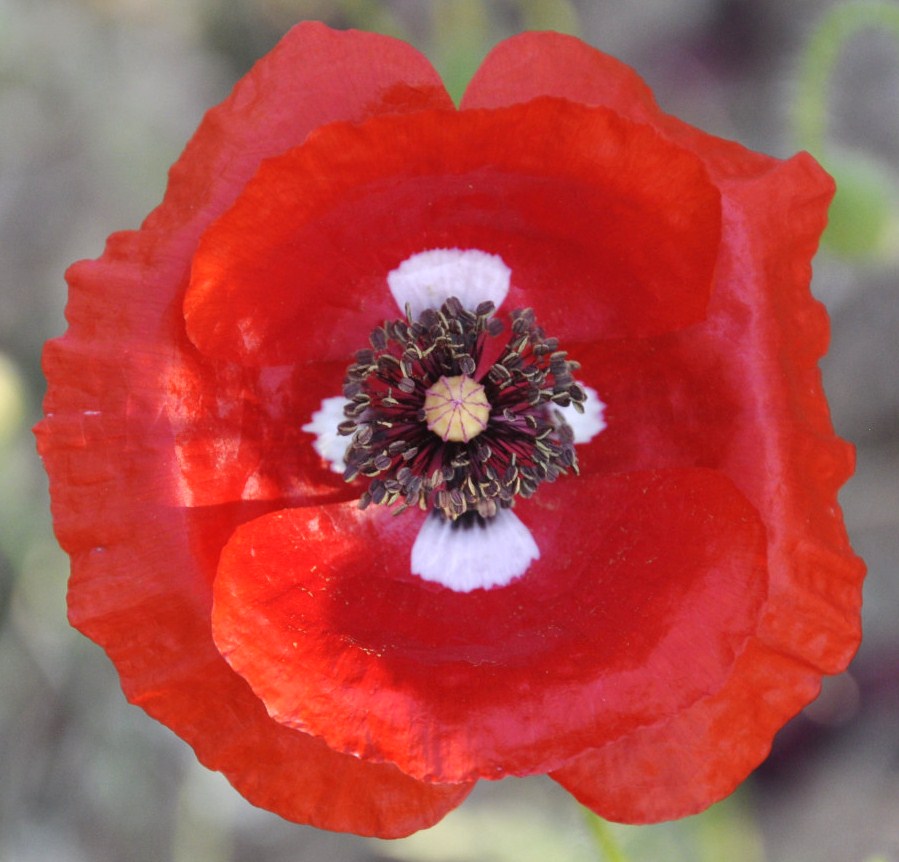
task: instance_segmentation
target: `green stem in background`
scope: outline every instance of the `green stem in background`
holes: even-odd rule
[[[591,835],[600,853],[600,862],[630,862],[613,835],[608,823],[590,810],[584,808],[585,820]]]
[[[697,862],[765,862],[766,857],[763,837],[754,813],[754,807],[751,801],[751,789],[744,786],[733,794],[691,819],[690,824],[695,850],[690,858]]]
[[[676,821],[637,826],[610,824],[585,808],[581,809],[600,862],[660,862],[723,862],[765,862],[766,857],[762,835],[753,813],[749,792],[745,787],[699,814]],[[627,848],[627,854],[622,847],[622,841]]]
[[[466,86],[481,62],[488,48],[488,36],[492,31],[489,13],[483,0],[435,0],[431,6],[433,50],[435,60],[448,91],[458,106]]]
[[[897,259],[897,240],[899,236],[899,189],[895,169],[872,153],[856,149],[846,149],[828,140],[828,105],[835,68],[849,41],[860,32],[870,30],[891,36],[899,48],[899,5],[877,0],[866,0],[836,6],[826,13],[809,40],[801,60],[794,116],[796,143],[819,159],[836,180],[837,193],[830,210],[828,225],[821,242],[840,257],[859,262],[886,262]]]
[[[826,146],[829,88],[830,79],[844,47],[851,38],[863,30],[874,29],[892,33],[899,46],[899,5],[889,2],[853,2],[835,6],[826,13],[811,37],[801,60],[795,116],[797,142],[801,147],[815,154],[822,154]]]
[[[430,54],[435,61],[450,94],[457,105],[469,81],[479,66],[484,56],[501,35],[513,35],[501,32],[495,9],[485,0],[432,0],[430,5],[432,42]],[[571,0],[516,0],[514,6],[520,15],[521,27],[526,30],[552,30],[576,35],[580,28],[579,14]]]

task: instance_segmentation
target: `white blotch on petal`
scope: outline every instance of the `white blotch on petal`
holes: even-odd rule
[[[596,390],[591,387],[580,384],[587,395],[583,413],[578,412],[573,406],[561,407],[553,407],[562,414],[565,421],[573,431],[575,444],[589,443],[593,438],[607,427],[603,414],[606,406],[599,396]]]
[[[346,398],[339,396],[325,398],[322,402],[320,409],[313,414],[310,422],[302,426],[302,430],[316,436],[312,444],[316,452],[329,463],[330,469],[334,472],[342,475],[346,468],[344,457],[349,443],[348,438],[338,434],[338,426],[345,418],[343,409],[347,402]]]
[[[499,256],[475,249],[464,250],[455,248],[429,250],[415,254],[405,260],[387,275],[389,289],[400,310],[404,312],[408,302],[414,319],[427,308],[438,308],[451,296],[457,297],[464,306],[472,310],[485,301],[492,301],[497,308],[501,305],[509,290],[511,270]]]
[[[411,556],[411,571],[425,580],[438,583],[457,592],[469,592],[476,589],[505,586],[525,573],[532,562],[540,557],[540,551],[530,531],[514,513],[507,509],[502,509],[485,524],[453,528],[448,520],[431,516],[425,520],[412,547]]]

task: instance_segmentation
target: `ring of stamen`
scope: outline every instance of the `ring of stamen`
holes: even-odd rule
[[[505,332],[489,301],[470,311],[452,296],[438,309],[427,309],[414,320],[408,307],[405,320],[389,321],[371,333],[369,348],[358,351],[344,381],[344,395],[348,400],[339,432],[352,437],[345,456],[347,482],[361,477],[370,481],[358,504],[363,508],[371,504],[396,505],[398,512],[412,506],[437,512],[454,522],[472,517],[491,519],[500,509],[511,507],[516,496],[529,497],[542,481],[554,481],[561,473],[578,472],[573,434],[557,408],[572,406],[581,412],[587,395],[572,375],[579,366],[558,349],[558,340],[546,337],[529,310],[511,312],[511,332]]]

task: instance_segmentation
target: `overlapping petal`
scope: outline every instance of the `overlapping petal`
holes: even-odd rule
[[[457,114],[431,66],[411,48],[386,38],[301,24],[207,117],[172,172],[166,198],[139,231],[114,235],[102,258],[70,269],[69,332],[45,349],[48,395],[37,439],[51,478],[56,533],[72,558],[70,619],[111,654],[128,696],[191,743],[204,763],[223,772],[250,800],[301,822],[366,834],[397,836],[433,823],[465,797],[474,778],[547,771],[600,814],[637,823],[694,813],[729,792],[765,755],[775,730],[815,695],[821,675],[842,669],[857,646],[861,563],[850,553],[835,494],[852,469],[852,451],[833,434],[816,364],[828,341],[826,316],[808,294],[809,268],[833,185],[806,155],[784,163],[705,134],[663,114],[632,69],[558,33],[525,34],[498,45],[475,76]],[[499,255],[513,271],[507,306],[529,306],[582,365],[578,376],[604,400],[606,429],[578,451],[583,477],[561,479],[515,507],[542,552],[524,577],[500,589],[457,593],[411,575],[408,556],[422,515],[356,510],[359,491],[328,468],[302,429],[323,400],[338,393],[346,363],[383,318],[398,316],[385,276],[412,253],[443,247],[473,248]]]
[[[494,111],[430,112],[377,118],[362,126],[339,124],[321,129],[302,146],[262,166],[234,207],[209,230],[201,242],[184,306],[189,334],[201,351],[250,364],[292,362],[310,354],[332,359],[353,353],[371,322],[397,315],[383,287],[387,274],[414,253],[429,248],[477,248],[500,256],[515,274],[507,303],[512,307],[535,306],[547,331],[565,331],[571,340],[643,335],[679,328],[700,319],[705,310],[720,233],[720,199],[696,155],[662,141],[654,131],[608,112],[554,99]]]
[[[662,112],[645,82],[630,67],[575,38],[561,33],[523,33],[501,42],[488,54],[465,91],[461,104],[462,109],[495,108],[525,103],[544,96],[556,96],[587,105],[604,106],[633,121],[650,125],[670,139],[699,154],[713,178],[717,180],[733,176],[748,176],[768,169],[774,160],[731,141],[715,137]]]
[[[752,630],[766,591],[764,531],[753,510],[725,479],[709,471],[679,471],[602,476],[551,486],[517,509],[540,546],[553,550],[531,565],[527,576],[501,589],[461,593],[425,584],[409,573],[407,553],[416,522],[339,507],[292,509],[258,519],[237,530],[223,552],[215,585],[213,628],[218,647],[278,720],[320,736],[335,749],[378,761],[388,760],[421,780],[451,781],[548,771],[599,739],[611,739],[675,713],[719,687]]]
[[[402,835],[436,821],[467,794],[469,786],[423,785],[394,769],[335,753],[315,739],[275,724],[241,678],[230,670],[213,645],[209,623],[212,584],[219,551],[236,526],[290,500],[346,498],[346,491],[322,469],[299,429],[306,410],[332,383],[326,368],[248,369],[203,362],[185,336],[181,305],[197,240],[210,221],[231,203],[263,158],[300,143],[314,127],[336,120],[360,120],[377,113],[446,105],[448,99],[434,71],[421,56],[400,42],[360,33],[339,34],[317,25],[303,25],[253,69],[224,104],[210,112],[172,172],[166,198],[138,232],[114,235],[100,261],[79,263],[70,270],[69,332],[46,347],[43,364],[50,384],[37,440],[50,476],[56,533],[73,560],[69,597],[71,622],[105,648],[119,669],[125,694],[192,744],[205,764],[221,771],[251,800],[298,821],[365,834]],[[364,60],[367,74],[352,74]]]
[[[821,674],[841,671],[852,656],[859,639],[860,580],[864,569],[849,547],[836,504],[836,493],[853,469],[852,449],[832,433],[816,363],[827,343],[827,321],[820,306],[807,294],[808,263],[823,225],[832,184],[807,157],[774,164],[765,176],[725,186],[725,230],[715,290],[706,322],[691,331],[653,339],[593,345],[583,351],[586,373],[600,388],[607,403],[608,430],[581,453],[583,470],[698,465],[728,474],[759,510],[768,530],[771,592],[749,648],[737,661],[723,689],[673,718],[587,753],[553,775],[586,803],[609,818],[641,823],[693,813],[726,794],[767,755],[775,731],[818,693]],[[633,783],[635,764],[642,779]]]

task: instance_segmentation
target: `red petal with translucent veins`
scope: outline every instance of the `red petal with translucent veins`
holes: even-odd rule
[[[215,583],[214,634],[221,651],[278,720],[320,736],[337,750],[396,763],[404,772],[424,780],[448,781],[547,771],[588,747],[669,715],[718,688],[751,631],[766,588],[764,534],[753,511],[727,481],[703,470],[557,481],[515,508],[544,552],[523,577],[500,589],[459,592],[425,584],[410,574],[406,554],[420,516],[334,506],[279,512],[239,528],[223,551]]]
[[[708,300],[720,230],[720,199],[696,156],[662,141],[654,131],[607,112],[551,98],[507,109],[455,113],[427,111],[408,117],[381,117],[360,125],[336,124],[317,130],[302,146],[263,164],[234,207],[205,234],[196,257],[184,308],[189,335],[202,352],[251,365],[290,362],[313,354],[324,359],[345,358],[359,348],[358,337],[376,320],[392,317],[390,298],[383,286],[388,273],[419,251],[444,248],[478,249],[499,256],[516,275],[507,301],[510,307],[534,307],[543,328],[577,339],[644,334],[680,328],[701,318]]]
[[[831,188],[807,157],[783,164],[665,117],[634,72],[578,41],[556,34],[526,34],[497,46],[471,83],[458,115],[424,58],[394,40],[303,25],[295,30],[207,118],[172,173],[166,200],[138,232],[113,236],[102,261],[72,267],[69,333],[45,350],[49,390],[38,442],[50,473],[57,531],[73,562],[71,621],[110,652],[129,698],[172,727],[255,803],[326,828],[396,837],[432,823],[464,798],[468,785],[432,785],[352,754],[398,763],[411,775],[444,780],[556,769],[555,777],[592,808],[618,820],[658,820],[696,811],[728,792],[764,755],[775,730],[816,692],[820,673],[842,669],[858,642],[859,563],[849,549],[834,496],[851,469],[851,451],[833,436],[815,365],[826,342],[826,320],[808,296],[809,263]],[[484,579],[446,589],[413,576],[408,557],[421,516],[393,519],[332,502],[355,496],[327,466],[335,446],[316,452],[309,438],[331,420],[312,416],[337,387],[347,358],[375,320],[397,316],[384,281],[402,262],[425,250],[482,249],[514,270],[509,305],[535,307],[542,325],[562,337],[604,399],[609,429],[579,450],[584,479],[554,483],[515,509],[540,558],[519,543],[527,574],[496,590]],[[455,575],[473,567],[475,545],[455,548]],[[215,567],[215,637],[240,677],[221,659],[208,629]],[[365,121],[378,114],[409,111],[416,116]],[[187,300],[188,269],[204,231]],[[436,538],[418,568],[431,568]]]
[[[660,112],[646,86],[631,69],[561,34],[523,34],[498,45],[472,79],[462,107],[503,107],[550,93],[611,107],[634,120],[651,123],[660,133],[698,154],[723,192],[725,218],[721,260],[706,324],[678,335],[578,349],[584,370],[608,403],[608,430],[578,453],[582,471],[691,464],[708,466],[731,476],[762,514],[770,536],[771,595],[755,639],[738,659],[724,688],[685,711],[585,754],[554,775],[583,802],[608,818],[629,822],[650,822],[695,813],[730,792],[767,754],[774,732],[818,693],[820,674],[841,671],[857,648],[862,564],[851,552],[836,502],[836,491],[852,471],[851,450],[833,434],[816,364],[827,342],[827,318],[808,292],[809,262],[824,224],[833,183],[804,154],[784,163],[704,133]]]
[[[608,401],[609,429],[582,452],[582,469],[588,472],[598,460],[613,470],[629,465],[700,463],[731,476],[764,517],[769,537],[770,594],[756,632],[722,689],[676,716],[585,754],[553,775],[583,802],[610,819],[644,823],[696,813],[730,792],[768,753],[774,732],[819,692],[821,674],[843,670],[858,644],[860,589],[864,567],[852,553],[835,503],[836,491],[852,471],[851,449],[833,434],[816,364],[827,338],[827,320],[807,291],[808,263],[823,226],[832,183],[808,158],[799,157],[786,163],[774,163],[768,175],[729,189],[719,283],[710,306],[708,324],[693,332],[614,346],[620,371],[612,375],[607,368],[611,344],[582,353],[586,372],[593,374]],[[650,417],[665,416],[675,435],[651,427]]]
[[[659,113],[652,91],[634,70],[615,58],[601,52],[579,39],[558,33],[541,33],[527,32],[502,41],[492,49],[466,88],[461,104],[461,109],[493,108],[521,103],[545,96],[555,96],[588,105],[602,105],[632,119],[642,122],[656,119]]]
[[[238,524],[290,502],[345,499],[354,493],[326,469],[298,427],[340,380],[345,364],[299,363],[290,368],[251,369],[206,362],[185,337],[181,305],[198,237],[235,199],[260,162],[302,142],[313,128],[338,120],[358,122],[378,113],[452,106],[435,71],[419,53],[399,41],[371,34],[332,31],[316,23],[297,26],[238,84],[229,100],[210,112],[172,171],[165,199],[138,231],[111,236],[102,260],[78,263],[69,270],[68,333],[45,348],[44,364],[49,386],[37,443],[50,475],[56,533],[73,560],[68,602],[72,623],[107,650],[119,670],[125,695],[190,743],[205,766],[222,771],[249,800],[286,818],[327,828],[385,837],[401,836],[436,822],[465,797],[470,787],[421,784],[396,770],[337,753],[311,737],[274,722],[242,679],[231,671],[214,646],[209,626],[210,590],[220,549]]]
[[[773,160],[766,155],[754,152],[735,142],[711,136],[660,110],[650,89],[634,70],[620,61],[571,36],[559,33],[529,33],[520,34],[500,43],[488,54],[466,89],[461,104],[462,109],[498,108],[521,104],[547,96],[565,98],[582,104],[606,107],[635,122],[648,124],[666,137],[700,156],[714,181],[730,177],[744,178],[770,169]]]

